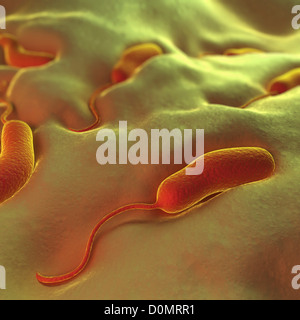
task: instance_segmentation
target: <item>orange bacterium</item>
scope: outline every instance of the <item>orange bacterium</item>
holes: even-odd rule
[[[20,46],[14,36],[9,34],[2,34],[0,37],[0,44],[3,48],[5,61],[9,66],[22,68],[40,66],[44,65],[54,60],[54,56],[48,53],[37,52],[29,51]]]
[[[34,168],[35,161],[32,130],[25,122],[16,120],[7,121],[7,118],[12,110],[11,104],[1,99],[0,103],[5,104],[7,109],[1,118],[3,125],[1,141],[0,168],[0,204],[13,196],[22,188],[32,175]]]
[[[94,228],[91,233],[88,240],[83,258],[79,266],[70,272],[59,276],[44,276],[39,273],[36,274],[37,279],[40,283],[49,285],[62,283],[71,279],[78,275],[85,267],[88,263],[95,237],[99,229],[108,221],[114,217],[126,211],[133,210],[151,210],[158,209],[169,215],[179,214],[191,208],[204,199],[212,195],[223,192],[235,187],[246,184],[265,179],[271,176],[275,169],[275,162],[272,156],[267,150],[256,147],[242,147],[240,148],[232,148],[219,150],[210,152],[204,155],[204,172],[200,175],[186,175],[186,168],[193,167],[196,165],[199,158],[184,168],[165,179],[160,185],[157,192],[156,201],[154,204],[131,204],[120,208],[106,215],[100,221]]]
[[[300,85],[300,68],[295,68],[297,69],[293,69],[286,73],[277,77],[270,82],[267,86],[267,93],[252,99],[241,107],[241,108],[245,108],[247,107],[254,102],[270,96],[273,96],[281,94],[286,92]]]
[[[227,49],[223,54],[227,56],[231,56],[242,55],[256,53],[264,53],[263,51],[258,49],[252,48],[233,48],[231,49]]]
[[[163,54],[163,50],[157,45],[153,43],[146,43],[133,46],[125,50],[121,58],[114,67],[112,73],[112,83],[118,83],[127,80],[136,70],[139,67],[148,60],[153,57],[159,55]]]
[[[117,62],[112,71],[111,75],[111,79],[112,83],[107,84],[97,89],[92,95],[89,102],[89,107],[91,111],[95,118],[94,123],[90,126],[86,128],[77,130],[69,128],[72,132],[85,132],[94,128],[98,126],[100,122],[100,118],[96,110],[95,103],[97,96],[107,89],[118,83],[122,82],[128,79],[136,70],[139,67],[148,60],[153,57],[159,55],[163,53],[162,49],[158,45],[151,43],[146,43],[131,47],[125,50],[122,55],[121,59]]]

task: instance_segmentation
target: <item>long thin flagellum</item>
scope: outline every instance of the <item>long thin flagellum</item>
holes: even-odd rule
[[[11,103],[3,99],[0,99],[0,107],[2,107],[2,106],[6,108],[5,112],[2,115],[0,119],[4,125],[7,121],[7,117],[12,113],[13,109],[13,107]]]
[[[100,118],[96,110],[95,103],[98,96],[100,94],[105,90],[111,87],[112,85],[113,84],[109,83],[97,89],[92,95],[89,100],[89,107],[95,119],[94,123],[88,127],[87,128],[79,129],[73,129],[69,128],[71,131],[79,133],[88,131],[93,129],[98,126],[100,122]]]
[[[59,276],[44,276],[39,273],[36,274],[36,277],[39,282],[43,284],[50,285],[60,284],[70,280],[77,276],[77,275],[83,271],[87,264],[89,260],[91,253],[96,234],[103,225],[111,219],[116,216],[124,212],[131,210],[152,210],[157,208],[156,204],[130,204],[132,205],[127,205],[120,208],[111,212],[101,219],[99,223],[95,226],[90,235],[87,243],[84,256],[79,266],[70,272]]]
[[[246,108],[247,107],[251,104],[262,99],[272,96],[277,94],[279,92],[268,92],[268,93],[261,95],[252,99],[240,107],[242,109]]]

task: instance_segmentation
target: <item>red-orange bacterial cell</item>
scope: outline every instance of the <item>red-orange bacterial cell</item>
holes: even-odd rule
[[[194,167],[197,162],[197,160],[186,167],[165,179],[159,186],[154,204],[131,204],[120,208],[106,215],[94,228],[91,233],[87,243],[83,259],[77,268],[70,272],[60,276],[44,276],[38,273],[36,275],[38,281],[43,284],[58,284],[70,280],[79,274],[84,269],[88,262],[96,234],[103,224],[123,212],[135,209],[146,210],[160,209],[165,213],[170,215],[179,214],[191,208],[204,199],[212,195],[223,192],[235,187],[246,184],[265,179],[271,176],[275,169],[275,162],[272,156],[267,150],[256,147],[244,147],[240,148],[235,148],[223,149],[211,152],[204,155],[204,169],[202,175],[186,175],[186,168]]]
[[[267,85],[267,93],[266,93],[251,100],[242,106],[241,107],[241,108],[245,108],[247,107],[254,102],[270,96],[273,96],[284,93],[300,85],[300,68],[295,68],[286,73],[275,78]]]
[[[30,178],[34,170],[35,161],[32,130],[25,122],[14,120],[7,121],[6,119],[12,108],[9,104],[5,104],[8,108],[7,112],[0,118],[4,124],[2,131],[1,143],[0,166],[0,203],[4,202],[16,194],[26,183]]]
[[[264,53],[263,51],[258,49],[252,48],[233,48],[231,49],[227,49],[224,53],[224,55],[231,56],[242,55],[246,54],[259,53]]]
[[[139,67],[148,60],[153,57],[159,55],[163,54],[163,50],[157,45],[153,43],[143,43],[145,44],[140,44],[129,48],[124,51],[121,58],[114,67],[111,75],[113,83],[117,83],[122,82],[130,78],[135,71]]]
[[[147,43],[143,44],[140,44],[129,48],[124,51],[120,60],[116,64],[113,69],[111,75],[111,79],[112,83],[107,84],[97,89],[92,95],[89,102],[89,107],[91,111],[95,118],[95,120],[93,124],[86,128],[80,129],[78,130],[69,128],[71,131],[80,133],[88,131],[98,126],[100,122],[100,118],[97,112],[95,107],[95,103],[97,96],[110,87],[116,84],[124,81],[128,79],[136,70],[140,66],[152,57],[163,54],[162,49],[158,45],[151,43]]]
[[[269,84],[267,88],[268,93],[269,92],[276,92],[279,94],[283,93],[300,85],[300,68],[295,68],[284,74],[272,80]]]
[[[6,64],[13,67],[23,68],[30,67],[41,66],[53,61],[55,57],[51,54],[47,53],[28,51],[18,44],[17,39],[13,35],[7,34],[2,34],[0,37],[0,44],[3,48],[4,52],[4,56]]]
[[[249,54],[256,53],[264,53],[264,52],[258,49],[252,48],[232,48],[224,51],[223,55],[226,56],[233,56]],[[199,54],[198,58],[202,58],[208,56],[212,56],[219,55],[213,52],[202,52],[204,53]]]

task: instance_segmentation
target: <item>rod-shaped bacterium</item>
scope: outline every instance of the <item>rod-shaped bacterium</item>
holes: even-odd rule
[[[21,46],[19,44],[17,40],[13,35],[7,34],[2,34],[0,37],[0,44],[3,48],[5,61],[7,65],[14,67],[22,68],[31,67],[41,66],[46,64],[54,60],[54,55],[47,53],[30,51],[25,49]]]
[[[6,118],[9,113],[5,113],[1,119],[4,124],[2,129],[1,142],[0,167],[0,203],[4,202],[16,194],[26,183],[30,178],[34,170],[35,160],[33,141],[33,136],[31,128],[23,121],[13,120],[7,121]]]
[[[163,54],[163,50],[157,45],[153,43],[143,43],[145,44],[140,44],[129,48],[124,51],[121,58],[114,67],[112,73],[112,83],[118,83],[127,80],[136,70],[139,67],[148,60],[153,57]]]
[[[99,229],[107,222],[114,217],[126,211],[137,209],[142,210],[149,210],[158,209],[169,215],[174,215],[179,214],[191,208],[201,201],[214,194],[221,193],[238,186],[262,180],[271,176],[275,169],[275,163],[271,154],[265,149],[253,147],[233,148],[219,150],[208,153],[204,155],[204,170],[202,174],[193,176],[186,174],[186,168],[195,166],[197,159],[186,167],[165,179],[159,186],[154,204],[131,204],[120,208],[104,216],[92,231],[88,240],[83,258],[81,262],[75,269],[68,273],[58,276],[44,276],[39,273],[36,274],[37,279],[40,283],[49,285],[62,283],[70,280],[82,272],[85,267],[88,263],[95,237]]]

